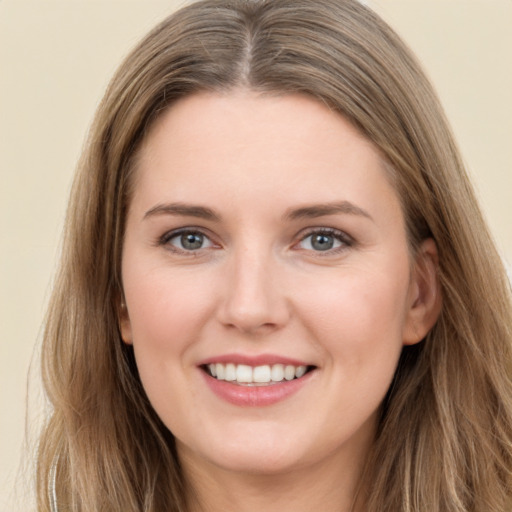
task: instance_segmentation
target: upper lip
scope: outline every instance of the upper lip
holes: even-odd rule
[[[207,358],[197,364],[198,366],[202,366],[210,364],[220,363],[225,364],[229,363],[238,364],[242,364],[255,367],[257,366],[281,364],[285,365],[302,366],[314,366],[309,362],[307,362],[281,355],[272,354],[247,355],[234,353],[232,354],[224,354]]]

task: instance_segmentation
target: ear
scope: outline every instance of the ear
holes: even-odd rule
[[[440,314],[442,303],[442,298],[438,273],[438,254],[437,247],[433,239],[429,238],[422,242],[417,251],[411,274],[408,302],[408,308],[404,325],[403,340],[403,345],[413,345],[424,339],[436,322]]]
[[[119,301],[118,312],[118,321],[121,337],[124,343],[131,345],[133,343],[132,336],[131,322],[129,316],[128,309],[123,296]]]

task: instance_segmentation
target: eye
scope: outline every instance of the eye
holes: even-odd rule
[[[351,245],[352,241],[350,237],[344,233],[340,231],[332,229],[322,229],[311,232],[301,239],[298,245],[299,248],[319,252],[335,251]]]
[[[167,245],[179,251],[193,252],[213,246],[212,241],[204,234],[198,231],[192,230],[180,230],[182,231],[169,233],[163,236],[160,242],[164,245]]]

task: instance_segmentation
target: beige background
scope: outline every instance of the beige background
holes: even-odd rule
[[[95,108],[110,77],[122,57],[146,31],[182,1],[74,0],[51,1],[0,0],[0,391],[0,512],[31,510],[24,500],[30,478],[29,470],[18,471],[23,440],[28,368],[34,358],[32,373],[37,374],[37,358],[34,354],[54,269],[69,186],[82,141]],[[376,0],[367,2],[379,12],[403,35],[425,64],[447,110],[504,259],[512,259],[512,0]],[[31,433],[42,414],[40,387],[32,378],[30,387]],[[16,494],[13,490],[17,471],[22,485]],[[29,445],[27,461],[33,460],[33,449]]]

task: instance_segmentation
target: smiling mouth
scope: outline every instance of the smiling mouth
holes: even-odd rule
[[[230,382],[237,385],[246,386],[266,386],[299,379],[316,368],[315,366],[309,366],[303,365],[297,366],[280,364],[253,366],[242,364],[226,363],[213,363],[211,364],[203,365],[202,368],[209,376],[217,380]]]

